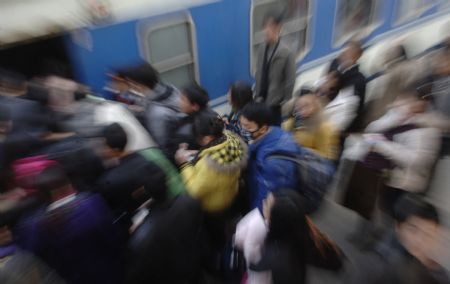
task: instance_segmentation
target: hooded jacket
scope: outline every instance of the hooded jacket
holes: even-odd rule
[[[216,145],[208,147],[200,151],[194,163],[186,163],[182,168],[181,174],[189,194],[200,201],[204,210],[211,213],[223,211],[229,207],[237,194],[240,174],[246,164],[247,158],[247,145],[233,134],[227,131],[224,135],[223,140]]]

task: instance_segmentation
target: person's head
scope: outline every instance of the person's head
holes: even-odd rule
[[[253,93],[250,85],[244,82],[242,82],[238,81],[231,86],[229,90],[228,97],[229,104],[231,105],[234,110],[240,110],[247,104],[253,101]]]
[[[117,70],[116,74],[127,81],[132,84],[139,89],[146,89],[144,88],[153,89],[160,81],[158,72],[148,63],[144,63],[137,66],[128,67]]]
[[[58,165],[53,165],[48,167],[38,174],[35,180],[35,186],[39,191],[44,199],[51,201],[57,200],[64,197],[69,193],[73,193],[74,192],[69,179],[66,174],[62,167]]]
[[[315,93],[309,93],[299,96],[295,103],[294,109],[295,113],[299,114],[301,117],[306,119],[312,117],[318,113],[321,109],[321,105],[319,99],[316,95]]]
[[[78,88],[78,83],[69,79],[64,78],[55,76],[48,76],[43,82],[44,86],[48,89],[48,103],[50,107],[56,111],[61,112],[70,112],[74,102],[75,97],[75,93]]]
[[[265,135],[269,131],[271,122],[272,112],[269,107],[262,103],[249,103],[242,109],[240,117],[240,123],[243,129],[251,134],[252,140],[257,140]]]
[[[287,189],[282,189],[268,194],[263,203],[263,214],[268,224],[269,230],[268,238],[274,240],[289,240],[298,241],[300,245],[303,243],[308,232],[306,221],[304,201],[300,195],[295,190]]]
[[[105,143],[107,149],[105,155],[110,158],[115,157],[120,157],[124,153],[128,140],[127,134],[121,125],[117,123],[113,123],[113,124],[106,126],[103,131],[103,135]]]
[[[0,95],[11,96],[19,96],[24,95],[27,91],[27,85],[26,78],[21,74],[11,71],[3,69],[0,69]]]
[[[347,45],[344,51],[341,55],[341,64],[346,68],[347,68],[357,63],[358,61],[361,57],[363,53],[363,49],[361,43],[358,41],[350,41]]]
[[[0,106],[0,137],[5,137],[10,131],[12,127],[12,122],[10,110],[7,106],[1,105]]]
[[[196,84],[192,84],[182,89],[181,96],[180,106],[181,112],[187,114],[191,114],[196,113],[206,108],[208,104],[209,99],[207,91],[198,85]]]
[[[423,197],[413,194],[408,194],[399,200],[394,209],[394,216],[396,223],[396,233],[399,240],[408,252],[417,257],[429,256],[434,251],[436,243],[436,237],[439,233],[440,223],[438,213],[435,207],[426,201],[425,201]]]
[[[282,15],[275,12],[271,12],[264,16],[263,24],[266,42],[271,44],[276,43],[279,39],[282,26]]]
[[[212,111],[204,111],[197,114],[194,119],[193,127],[193,131],[196,138],[197,142],[200,146],[205,146],[214,140],[223,136],[223,133],[225,125],[223,121],[218,114]]]

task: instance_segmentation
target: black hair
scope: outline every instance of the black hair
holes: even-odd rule
[[[230,90],[230,94],[232,106],[238,110],[242,109],[245,105],[253,101],[253,93],[250,85],[244,82],[238,81],[231,86]]]
[[[138,66],[128,67],[124,67],[126,68],[116,70],[116,74],[122,78],[131,80],[142,85],[146,86],[152,90],[156,85],[160,81],[158,72],[148,63],[144,63]]]
[[[282,242],[291,246],[296,254],[301,257],[304,253],[309,239],[309,228],[306,219],[305,203],[303,199],[295,190],[289,189],[282,189],[272,193],[274,198],[274,202],[270,211],[269,232],[266,240],[268,243],[273,242]]]
[[[263,22],[264,27],[269,21],[274,21],[272,22],[279,26],[280,25],[284,22],[283,21],[284,16],[282,12],[274,11],[270,11],[264,15]]]
[[[117,123],[114,123],[104,128],[103,135],[106,141],[107,146],[108,146],[113,149],[119,150],[120,151],[124,151],[128,141],[127,134],[121,125]]]
[[[19,73],[12,71],[0,68],[0,86],[5,87],[11,89],[19,89],[23,88],[24,84],[26,83],[26,79],[25,76]]]
[[[196,138],[199,138],[207,136],[212,136],[216,138],[222,137],[225,126],[224,122],[216,112],[208,110],[209,111],[203,111],[195,115],[193,125],[193,131]]]
[[[182,94],[187,97],[188,100],[193,104],[197,104],[201,110],[206,108],[208,104],[209,98],[207,91],[197,84],[190,84],[182,89]]]
[[[38,174],[35,181],[35,185],[38,190],[42,193],[48,196],[51,191],[59,189],[68,185],[70,185],[69,179],[62,167],[58,165],[53,165],[48,167]]]
[[[11,113],[9,107],[0,104],[0,122],[7,122],[11,121]]]
[[[431,204],[424,200],[424,198],[416,194],[407,194],[400,199],[397,203],[394,208],[394,219],[399,223],[405,222],[408,218],[413,217],[417,217],[435,222],[439,225],[439,218],[438,213],[435,207]]]
[[[249,103],[243,108],[241,112],[241,116],[246,118],[248,120],[254,122],[260,127],[267,125],[270,125],[272,120],[272,111],[269,107],[262,103]]]

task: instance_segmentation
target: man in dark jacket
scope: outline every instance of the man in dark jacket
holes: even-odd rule
[[[354,86],[354,93],[359,99],[359,103],[357,111],[357,115],[347,130],[351,132],[360,130],[361,117],[364,107],[366,87],[366,78],[359,70],[359,66],[358,61],[361,57],[363,53],[363,49],[360,43],[356,41],[351,41],[340,55],[340,56],[333,60],[327,73],[338,72],[340,80],[339,85],[340,89],[351,86]]]
[[[264,20],[264,29],[266,38],[266,42],[261,47],[258,52],[256,73],[255,77],[256,81],[255,88],[255,93],[256,101],[264,103],[271,108],[273,112],[272,123],[279,126],[282,122],[281,111],[281,106],[291,99],[295,82],[295,57],[291,50],[282,42],[280,34],[282,26],[282,16],[271,13],[266,16]]]
[[[189,196],[185,194],[173,197],[167,194],[170,190],[163,183],[157,184],[146,184],[145,189],[153,198],[152,202],[147,209],[148,214],[129,240],[128,268],[126,283],[169,283],[178,284],[187,283],[194,280],[199,271],[200,263],[202,220],[202,214],[200,203]]]
[[[180,108],[182,114],[178,115],[178,120],[172,129],[172,137],[169,143],[169,149],[167,153],[169,159],[173,161],[175,153],[179,148],[181,144],[187,144],[187,148],[193,150],[197,150],[201,147],[196,140],[193,130],[193,125],[196,115],[202,112],[212,112],[212,110],[208,108],[208,103],[209,99],[207,91],[197,84],[193,84],[183,88],[181,93]]]
[[[102,194],[112,209],[117,220],[127,232],[131,225],[131,217],[138,208],[151,197],[144,189],[145,184],[152,184],[156,186],[160,184],[166,184],[169,191],[169,196],[173,197],[184,191],[183,183],[176,170],[157,148],[155,148],[131,153],[124,151],[127,141],[127,135],[122,127],[119,124],[115,123],[104,129],[105,146],[104,155],[106,164],[111,167],[97,180],[96,190]]]
[[[426,202],[422,197],[414,195],[406,195],[397,204],[395,210],[395,217],[396,221],[395,232],[388,234],[384,241],[375,247],[374,251],[365,256],[357,262],[356,272],[353,276],[351,283],[386,284],[417,284],[421,283],[434,284],[450,284],[446,271],[435,261],[440,251],[438,239],[440,229],[438,214],[434,206]]]
[[[172,85],[162,83],[157,72],[149,63],[145,63],[138,66],[124,69],[119,71],[118,75],[130,81],[133,89],[138,89],[137,91],[145,95],[144,108],[141,121],[159,147],[166,152],[171,135],[171,130],[174,124],[176,124],[178,115],[180,112],[180,93],[178,89]]]

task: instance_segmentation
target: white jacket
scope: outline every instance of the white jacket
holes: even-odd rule
[[[336,130],[340,132],[344,131],[351,123],[357,114],[357,110],[359,105],[359,98],[354,93],[354,87],[350,86],[341,90],[335,98],[324,107],[324,113],[330,122],[334,125]]]
[[[248,267],[251,264],[257,264],[261,258],[265,239],[268,232],[266,224],[262,215],[259,210],[256,208],[243,217],[237,225],[234,240],[235,247],[243,251],[246,261]],[[247,284],[271,284],[272,282],[270,272],[256,272],[248,269],[248,275]]]
[[[391,172],[387,185],[396,188],[412,192],[421,192],[425,190],[431,173],[431,169],[436,159],[439,152],[441,140],[441,131],[434,127],[427,125],[423,118],[428,115],[424,114],[417,115],[405,121],[400,123],[402,115],[401,109],[395,108],[390,111],[380,119],[370,124],[366,129],[366,133],[381,133],[393,127],[413,123],[420,127],[393,136],[393,141],[384,140],[378,141],[374,144],[370,144],[361,136],[353,136],[348,142],[353,145],[344,151],[344,157],[353,160],[360,160],[364,159],[371,147],[377,152],[393,162],[395,167]]]

